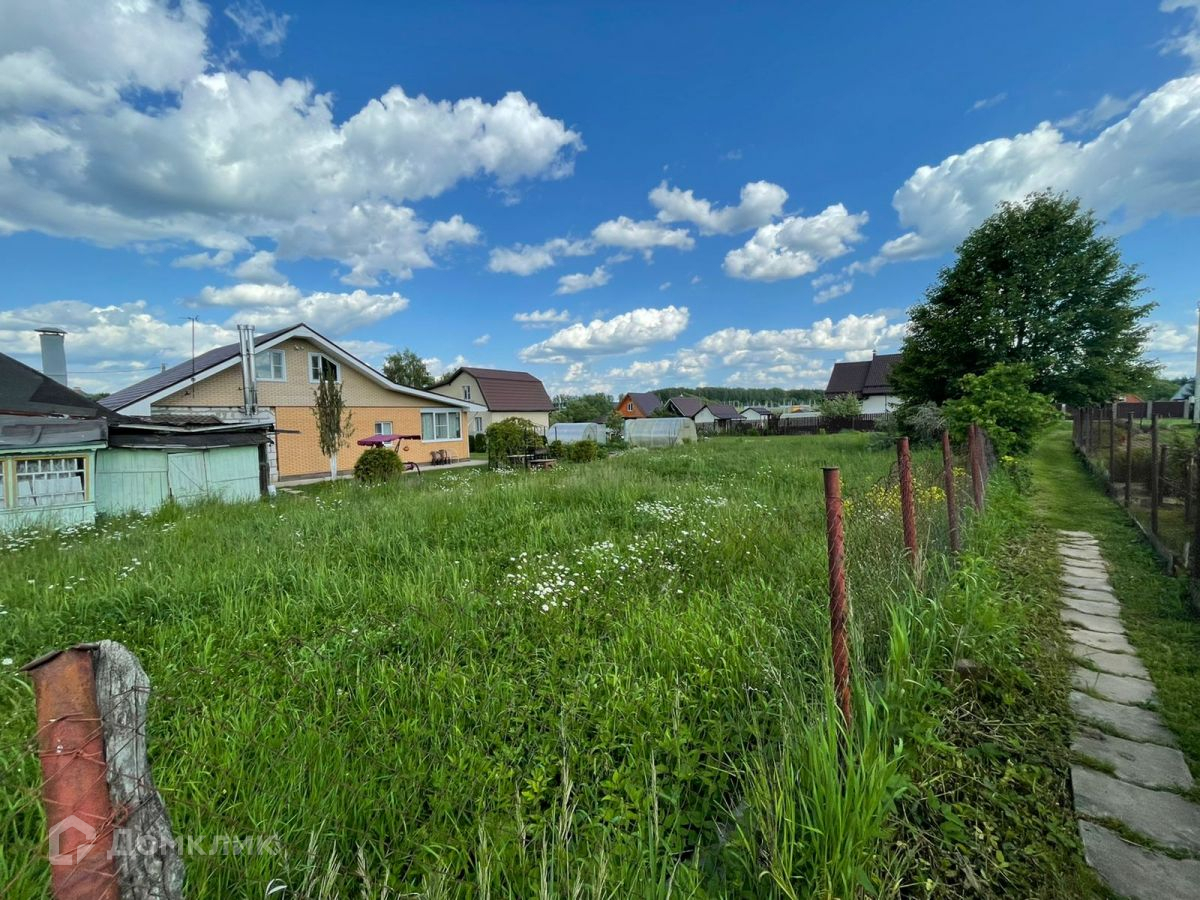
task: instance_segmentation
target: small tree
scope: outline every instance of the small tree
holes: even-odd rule
[[[825,397],[819,400],[817,404],[818,410],[822,416],[833,418],[854,418],[862,413],[862,402],[852,394],[845,394],[832,397]]]
[[[384,362],[383,373],[390,381],[401,385],[423,389],[430,387],[435,382],[423,360],[411,349],[406,349],[389,355]]]
[[[314,403],[313,414],[317,424],[319,446],[322,454],[329,458],[331,480],[336,479],[337,467],[337,458],[339,450],[347,446],[352,432],[352,419],[351,412],[346,406],[340,384],[328,377],[328,373],[322,372],[321,378],[314,392]]]
[[[616,409],[610,411],[605,423],[605,426],[610,435],[610,440],[623,441],[624,437],[624,432],[625,420]]]
[[[953,436],[960,441],[965,439],[969,425],[975,423],[985,430],[1000,455],[1021,455],[1029,452],[1038,433],[1055,419],[1055,411],[1048,398],[1030,389],[1035,373],[1028,364],[1002,364],[993,367],[982,375],[967,375],[959,380],[958,390],[962,397],[945,402],[942,413]]]
[[[526,453],[545,444],[545,437],[539,433],[533,424],[524,418],[511,417],[489,425],[486,431],[487,450],[489,455],[489,464],[492,468],[507,465],[507,456]]]

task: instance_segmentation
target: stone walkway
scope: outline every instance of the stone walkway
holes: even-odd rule
[[[1061,531],[1059,549],[1063,567],[1062,619],[1068,628],[1072,654],[1079,663],[1072,673],[1071,705],[1079,723],[1071,746],[1078,760],[1071,768],[1075,806],[1087,861],[1112,891],[1125,897],[1161,900],[1200,897],[1200,858],[1200,848],[1200,807],[1179,794],[1193,788],[1193,779],[1174,738],[1155,710],[1155,687],[1120,623],[1120,605],[1110,586],[1107,569],[1095,538],[1085,532]],[[1141,844],[1128,840],[1122,834],[1139,836]]]

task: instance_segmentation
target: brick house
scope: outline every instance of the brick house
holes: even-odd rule
[[[466,413],[471,404],[428,391],[395,384],[380,373],[303,323],[255,336],[252,328],[244,329],[244,345],[232,344],[214,349],[108,396],[100,402],[108,409],[126,414],[153,417],[183,414],[213,415],[227,422],[257,421],[273,425],[277,432],[270,456],[272,480],[328,474],[330,464],[320,451],[314,414],[314,390],[323,373],[339,382],[353,419],[349,445],[338,452],[339,473],[349,473],[365,448],[356,443],[359,438],[384,433],[415,436],[400,446],[403,459],[425,464],[436,450],[446,450],[452,458],[468,458]]]

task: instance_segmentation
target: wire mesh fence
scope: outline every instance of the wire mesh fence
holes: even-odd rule
[[[1196,554],[1200,506],[1200,447],[1196,425],[1182,417],[1182,410],[1170,409],[1164,414],[1156,403],[1147,417],[1138,418],[1138,410],[1125,410],[1126,403],[1078,409],[1073,412],[1073,438],[1076,449],[1084,457],[1093,473],[1104,482],[1111,496],[1127,510],[1159,554],[1170,572],[1187,572],[1194,582],[1200,575],[1200,554]]]

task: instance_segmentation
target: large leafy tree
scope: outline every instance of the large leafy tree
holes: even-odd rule
[[[998,364],[1027,364],[1032,370],[1031,389],[1056,401],[1076,405],[1106,402],[1125,386],[1144,380],[1153,370],[1141,357],[1148,328],[1142,321],[1154,304],[1140,303],[1142,275],[1121,260],[1116,240],[1098,235],[1099,222],[1073,198],[1042,191],[1017,202],[1005,203],[962,242],[955,265],[942,270],[923,303],[910,310],[911,325],[901,360],[891,374],[892,384],[908,402],[941,401],[957,396],[963,375],[982,374]]]
[[[383,373],[390,381],[401,385],[423,389],[431,386],[434,380],[422,359],[412,349],[406,349],[389,355],[384,362]]]

